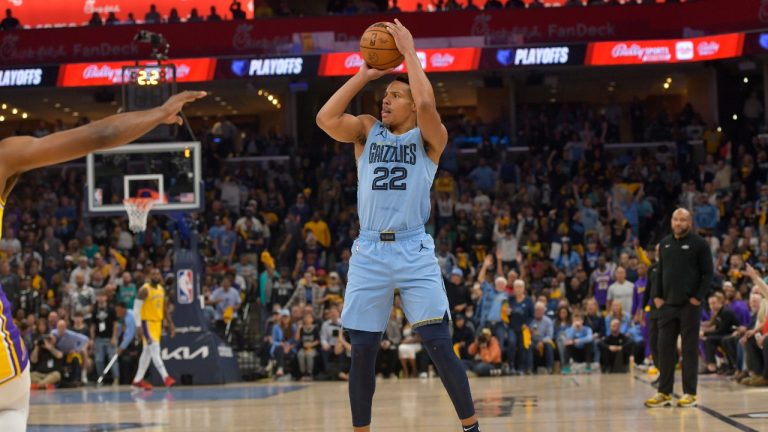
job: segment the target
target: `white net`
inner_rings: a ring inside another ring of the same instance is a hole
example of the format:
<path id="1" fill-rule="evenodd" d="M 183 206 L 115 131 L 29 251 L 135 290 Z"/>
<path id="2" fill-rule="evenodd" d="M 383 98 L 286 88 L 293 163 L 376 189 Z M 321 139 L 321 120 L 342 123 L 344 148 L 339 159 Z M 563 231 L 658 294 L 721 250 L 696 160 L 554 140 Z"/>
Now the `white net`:
<path id="1" fill-rule="evenodd" d="M 130 198 L 124 200 L 124 205 L 129 218 L 129 228 L 133 233 L 137 233 L 145 231 L 147 223 L 147 217 L 153 205 L 155 200 L 151 198 Z"/>

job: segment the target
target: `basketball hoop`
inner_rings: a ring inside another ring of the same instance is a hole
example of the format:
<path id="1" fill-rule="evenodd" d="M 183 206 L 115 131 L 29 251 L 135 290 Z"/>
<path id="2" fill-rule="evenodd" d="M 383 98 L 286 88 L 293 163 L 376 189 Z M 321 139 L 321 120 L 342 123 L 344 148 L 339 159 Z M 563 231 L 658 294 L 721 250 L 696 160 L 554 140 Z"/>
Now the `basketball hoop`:
<path id="1" fill-rule="evenodd" d="M 133 197 L 124 199 L 124 206 L 127 212 L 129 219 L 129 229 L 135 234 L 145 231 L 147 223 L 148 214 L 156 201 L 156 198 L 142 198 Z"/>

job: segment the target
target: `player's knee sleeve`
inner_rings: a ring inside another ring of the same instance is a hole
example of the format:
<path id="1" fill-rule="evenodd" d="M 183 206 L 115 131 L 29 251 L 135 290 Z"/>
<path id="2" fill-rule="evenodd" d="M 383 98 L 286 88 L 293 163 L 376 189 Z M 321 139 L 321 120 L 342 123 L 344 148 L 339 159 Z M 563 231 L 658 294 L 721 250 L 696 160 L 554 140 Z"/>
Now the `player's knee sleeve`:
<path id="1" fill-rule="evenodd" d="M 453 349 L 447 318 L 439 324 L 426 325 L 415 329 L 421 337 L 422 341 L 436 367 L 440 377 L 454 405 L 456 411 L 460 419 L 467 419 L 475 414 L 474 406 L 465 369 Z"/>
<path id="2" fill-rule="evenodd" d="M 349 379 L 349 394 L 352 411 L 353 427 L 363 427 L 371 424 L 371 417 L 372 401 L 375 390 L 375 365 L 381 339 L 381 333 L 355 330 L 349 330 L 352 349 L 352 361 Z"/>

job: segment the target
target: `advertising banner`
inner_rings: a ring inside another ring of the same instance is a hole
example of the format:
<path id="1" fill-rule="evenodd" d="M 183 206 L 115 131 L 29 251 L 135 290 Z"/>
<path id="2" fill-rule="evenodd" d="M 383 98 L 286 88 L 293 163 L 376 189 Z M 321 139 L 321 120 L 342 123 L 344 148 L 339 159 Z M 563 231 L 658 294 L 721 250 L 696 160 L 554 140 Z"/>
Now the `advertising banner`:
<path id="1" fill-rule="evenodd" d="M 425 72 L 448 72 L 471 71 L 478 69 L 481 48 L 447 48 L 445 49 L 429 49 L 417 51 L 417 55 Z M 339 76 L 352 75 L 358 71 L 363 62 L 361 55 L 357 52 L 323 54 L 320 63 L 319 76 Z M 399 73 L 408 71 L 404 63 L 394 70 Z"/>
<path id="2" fill-rule="evenodd" d="M 313 76 L 317 75 L 320 58 L 319 54 L 312 56 L 292 56 L 276 57 L 224 59 L 218 61 L 214 79 L 232 79 L 273 76 Z"/>
<path id="3" fill-rule="evenodd" d="M 741 56 L 743 51 L 744 33 L 729 34 L 686 39 L 598 42 L 589 44 L 587 58 L 587 65 L 624 65 L 693 62 L 730 58 Z"/>
<path id="4" fill-rule="evenodd" d="M 31 67 L 27 68 L 0 68 L 0 88 L 37 87 L 51 87 L 56 85 L 58 73 L 58 67 Z"/>
<path id="5" fill-rule="evenodd" d="M 79 63 L 62 65 L 59 73 L 58 86 L 63 87 L 106 86 L 123 84 L 123 78 L 122 67 L 127 66 L 134 66 L 136 62 L 105 62 L 103 63 Z M 212 80 L 215 67 L 216 59 L 208 58 L 198 58 L 194 59 L 182 59 L 165 62 L 175 64 L 177 82 L 199 82 Z M 150 62 L 142 62 L 148 65 L 157 64 Z"/>
<path id="6" fill-rule="evenodd" d="M 584 64 L 586 49 L 586 45 L 556 45 L 552 46 L 521 47 L 515 48 L 491 48 L 483 49 L 482 55 L 480 61 L 480 69 L 499 69 L 523 67 L 575 66 Z"/>

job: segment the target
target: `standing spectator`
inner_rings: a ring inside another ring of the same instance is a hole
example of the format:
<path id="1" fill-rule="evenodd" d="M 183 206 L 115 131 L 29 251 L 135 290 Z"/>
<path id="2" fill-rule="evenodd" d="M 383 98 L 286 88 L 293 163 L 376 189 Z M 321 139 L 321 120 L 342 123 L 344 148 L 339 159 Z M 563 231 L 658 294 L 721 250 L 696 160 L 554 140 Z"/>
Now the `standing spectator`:
<path id="1" fill-rule="evenodd" d="M 607 309 L 611 310 L 611 306 L 614 301 L 621 302 L 623 311 L 631 311 L 632 309 L 634 289 L 634 284 L 626 279 L 626 271 L 624 267 L 618 267 L 615 273 L 616 281 L 609 286 L 607 297 Z"/>
<path id="2" fill-rule="evenodd" d="M 610 323 L 610 333 L 601 340 L 599 346 L 601 350 L 601 365 L 603 373 L 623 373 L 628 371 L 629 359 L 632 352 L 632 340 L 625 334 L 620 331 L 620 321 L 617 319 L 612 319 Z"/>
<path id="3" fill-rule="evenodd" d="M 215 248 L 217 252 L 217 256 L 225 262 L 227 263 L 231 263 L 233 259 L 237 240 L 237 234 L 233 231 L 231 222 L 229 218 L 225 218 L 222 231 L 216 236 L 216 241 Z"/>
<path id="4" fill-rule="evenodd" d="M 598 259 L 598 265 L 597 269 L 593 271 L 590 277 L 590 284 L 592 287 L 592 293 L 600 308 L 604 310 L 607 302 L 608 290 L 612 280 L 612 270 L 607 266 L 607 262 L 605 256 L 600 256 Z"/>
<path id="5" fill-rule="evenodd" d="M 233 0 L 232 4 L 231 4 L 229 9 L 232 14 L 232 19 L 235 20 L 245 20 L 246 18 L 246 14 L 244 10 L 242 9 L 240 1 L 236 0 Z"/>
<path id="6" fill-rule="evenodd" d="M 291 273 L 288 267 L 283 266 L 280 270 L 277 280 L 276 281 L 273 275 L 271 285 L 272 285 L 269 308 L 271 309 L 277 305 L 281 307 L 286 306 L 293 295 L 295 290 L 293 284 L 289 278 Z"/>
<path id="7" fill-rule="evenodd" d="M 93 313 L 93 319 L 91 323 L 90 336 L 94 346 L 94 357 L 97 375 L 101 376 L 105 367 L 105 361 L 109 362 L 116 353 L 118 330 L 118 322 L 116 314 L 113 308 L 108 305 L 106 293 L 102 290 L 96 294 L 96 303 Z M 119 364 L 116 362 L 110 370 L 115 384 L 119 383 L 120 377 Z"/>
<path id="8" fill-rule="evenodd" d="M 134 17 L 133 13 L 129 13 L 127 19 L 122 23 L 125 25 L 135 25 L 136 23 L 135 17 Z"/>
<path id="9" fill-rule="evenodd" d="M 315 323 L 313 313 L 305 313 L 303 319 L 303 325 L 299 328 L 299 332 L 296 333 L 296 340 L 299 345 L 299 349 L 297 354 L 300 372 L 302 376 L 302 381 L 311 381 L 314 374 L 315 359 L 318 353 L 318 347 L 320 344 L 320 329 Z"/>
<path id="10" fill-rule="evenodd" d="M 76 274 L 74 289 L 69 294 L 70 298 L 69 302 L 70 306 L 70 315 L 73 316 L 79 312 L 87 320 L 91 319 L 92 308 L 95 302 L 95 293 L 94 289 L 85 283 L 85 276 L 82 274 Z"/>
<path id="11" fill-rule="evenodd" d="M 117 353 L 119 357 L 120 369 L 124 372 L 123 377 L 133 377 L 135 374 L 135 369 L 138 365 L 138 360 L 139 354 L 136 336 L 136 323 L 135 316 L 131 308 L 124 302 L 120 301 L 115 305 L 115 314 L 120 326 L 121 332 L 118 341 Z"/>
<path id="12" fill-rule="evenodd" d="M 221 17 L 217 14 L 216 7 L 211 5 L 210 10 L 210 14 L 207 19 L 208 22 L 217 22 L 222 21 Z"/>
<path id="13" fill-rule="evenodd" d="M 459 267 L 454 267 L 452 271 L 449 279 L 445 281 L 445 287 L 450 309 L 455 313 L 464 311 L 471 300 L 469 292 L 463 280 L 463 272 Z"/>
<path id="14" fill-rule="evenodd" d="M 314 236 L 318 243 L 327 249 L 331 246 L 331 235 L 330 230 L 326 222 L 321 219 L 321 215 L 319 211 L 315 211 L 312 216 L 311 220 L 304 225 L 304 236 L 306 239 L 307 232 L 311 232 Z"/>
<path id="15" fill-rule="evenodd" d="M 495 189 L 496 173 L 492 168 L 488 166 L 485 158 L 480 158 L 477 166 L 469 173 L 468 177 L 474 184 L 476 188 L 485 193 L 492 193 Z"/>
<path id="16" fill-rule="evenodd" d="M 125 271 L 117 282 L 117 300 L 126 304 L 128 308 L 132 310 L 137 294 L 137 287 L 133 280 L 130 272 Z"/>
<path id="17" fill-rule="evenodd" d="M 84 284 L 90 284 L 92 269 L 88 265 L 88 258 L 84 255 L 79 257 L 78 261 L 78 265 L 70 274 L 69 283 L 76 283 L 78 275 L 82 275 Z"/>
<path id="18" fill-rule="evenodd" d="M 514 340 L 514 346 L 511 342 L 508 351 L 508 361 L 510 370 L 515 369 L 519 364 L 521 373 L 530 374 L 533 366 L 533 358 L 532 345 L 529 343 L 527 347 L 524 332 L 530 336 L 530 330 L 528 325 L 534 318 L 534 305 L 532 299 L 526 295 L 525 283 L 522 279 L 518 279 L 513 282 L 514 292 L 513 296 L 509 298 L 509 334 L 514 333 L 514 337 L 510 337 L 510 340 Z"/>
<path id="19" fill-rule="evenodd" d="M 8 7 L 5 12 L 5 17 L 0 23 L 0 30 L 7 30 L 18 29 L 22 28 L 20 21 L 16 18 L 12 16 L 12 10 Z"/>
<path id="20" fill-rule="evenodd" d="M 150 4 L 150 10 L 145 15 L 144 24 L 158 24 L 162 22 L 162 16 L 157 12 L 156 5 Z"/>
<path id="21" fill-rule="evenodd" d="M 699 329 L 700 325 L 701 303 L 708 293 L 713 273 L 713 260 L 709 246 L 705 240 L 691 231 L 692 219 L 690 212 L 684 209 L 678 209 L 673 213 L 671 222 L 673 234 L 663 239 L 660 246 L 658 277 L 658 283 L 653 294 L 654 301 L 659 310 L 659 334 L 660 373 L 659 392 L 644 403 L 648 407 L 672 406 L 672 393 L 674 382 L 674 373 L 677 354 L 676 347 L 678 336 L 682 336 L 682 361 L 684 396 L 676 404 L 680 407 L 693 407 L 697 405 L 696 397 Z"/>

